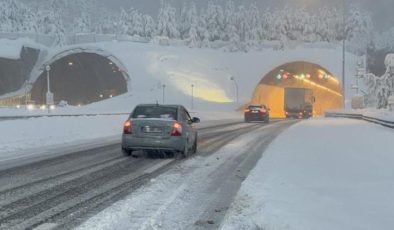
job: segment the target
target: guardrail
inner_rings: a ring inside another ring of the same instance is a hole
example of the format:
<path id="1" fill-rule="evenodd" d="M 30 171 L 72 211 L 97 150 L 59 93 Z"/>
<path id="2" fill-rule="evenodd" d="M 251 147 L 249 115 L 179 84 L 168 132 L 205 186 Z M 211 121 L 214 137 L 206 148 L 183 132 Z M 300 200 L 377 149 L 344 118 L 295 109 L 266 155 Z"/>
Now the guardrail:
<path id="1" fill-rule="evenodd" d="M 92 116 L 111 116 L 124 115 L 128 115 L 131 113 L 85 113 L 87 114 L 82 113 L 80 114 L 49 114 L 31 115 L 26 115 L 4 116 L 0 116 L 0 121 L 5 120 L 9 120 L 28 119 L 32 118 L 51 117 L 73 117 Z"/>
<path id="2" fill-rule="evenodd" d="M 372 117 L 363 115 L 364 114 L 358 114 L 340 113 L 330 112 L 326 112 L 325 115 L 325 117 L 337 117 L 346 118 L 363 120 L 369 122 L 382 125 L 383 126 L 394 129 L 394 121 L 390 121 Z"/>

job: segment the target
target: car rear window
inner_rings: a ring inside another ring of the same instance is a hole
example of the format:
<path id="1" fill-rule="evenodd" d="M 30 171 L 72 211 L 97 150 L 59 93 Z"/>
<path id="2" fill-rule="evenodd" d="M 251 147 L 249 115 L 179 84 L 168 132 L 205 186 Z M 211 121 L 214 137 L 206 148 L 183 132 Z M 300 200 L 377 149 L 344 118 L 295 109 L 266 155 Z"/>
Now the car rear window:
<path id="1" fill-rule="evenodd" d="M 263 108 L 263 106 L 249 106 L 249 109 L 253 110 L 257 110 Z"/>
<path id="2" fill-rule="evenodd" d="M 131 116 L 131 118 L 157 118 L 168 119 L 177 120 L 177 108 L 160 106 L 139 106 L 137 107 L 136 107 Z"/>

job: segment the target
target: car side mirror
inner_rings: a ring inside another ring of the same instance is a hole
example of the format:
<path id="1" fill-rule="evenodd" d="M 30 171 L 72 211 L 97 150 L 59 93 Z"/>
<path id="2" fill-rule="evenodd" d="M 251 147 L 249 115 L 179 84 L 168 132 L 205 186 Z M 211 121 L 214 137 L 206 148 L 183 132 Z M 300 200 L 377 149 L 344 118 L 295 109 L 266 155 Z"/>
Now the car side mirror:
<path id="1" fill-rule="evenodd" d="M 193 117 L 192 119 L 192 123 L 200 123 L 200 119 L 196 117 Z"/>

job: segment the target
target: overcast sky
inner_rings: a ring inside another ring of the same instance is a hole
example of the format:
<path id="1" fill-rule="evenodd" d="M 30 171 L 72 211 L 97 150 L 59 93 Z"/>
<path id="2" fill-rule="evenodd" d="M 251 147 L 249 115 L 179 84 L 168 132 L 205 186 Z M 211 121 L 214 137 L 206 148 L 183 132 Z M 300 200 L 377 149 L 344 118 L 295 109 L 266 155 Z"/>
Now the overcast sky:
<path id="1" fill-rule="evenodd" d="M 382 30 L 389 28 L 394 27 L 394 0 L 233 0 L 237 3 L 248 4 L 251 2 L 256 2 L 262 10 L 267 7 L 280 7 L 288 3 L 293 4 L 296 6 L 304 6 L 309 9 L 313 10 L 327 4 L 340 7 L 342 6 L 342 1 L 345 1 L 349 4 L 353 3 L 359 4 L 364 8 L 370 10 L 372 14 L 375 26 L 377 29 Z M 143 12 L 148 13 L 153 15 L 157 15 L 157 12 L 160 5 L 160 0 L 99 0 L 108 7 L 115 8 L 125 7 L 127 8 L 133 6 L 139 9 Z M 189 2 L 193 0 L 170 0 L 174 6 L 181 5 L 184 1 Z M 199 6 L 205 6 L 209 0 L 194 0 Z M 224 3 L 227 0 L 214 0 L 214 2 Z"/>

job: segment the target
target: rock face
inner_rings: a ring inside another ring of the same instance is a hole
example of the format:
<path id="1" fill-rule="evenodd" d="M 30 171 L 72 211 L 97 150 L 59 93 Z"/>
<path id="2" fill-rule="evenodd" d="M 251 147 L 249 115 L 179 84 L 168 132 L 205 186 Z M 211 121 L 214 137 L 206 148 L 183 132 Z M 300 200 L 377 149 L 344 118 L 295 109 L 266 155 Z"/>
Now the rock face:
<path id="1" fill-rule="evenodd" d="M 0 96 L 20 89 L 25 81 L 29 78 L 29 75 L 37 61 L 40 51 L 40 50 L 35 49 L 27 47 L 23 47 L 20 54 L 20 58 L 16 60 L 4 58 L 0 58 Z"/>

